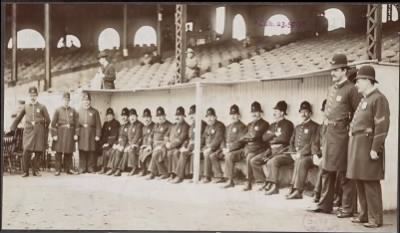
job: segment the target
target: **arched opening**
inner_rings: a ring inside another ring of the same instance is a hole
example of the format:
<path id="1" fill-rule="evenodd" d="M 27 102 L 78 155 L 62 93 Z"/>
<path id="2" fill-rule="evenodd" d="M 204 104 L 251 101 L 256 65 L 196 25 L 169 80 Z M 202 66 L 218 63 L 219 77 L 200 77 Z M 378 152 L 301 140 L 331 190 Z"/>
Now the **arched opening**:
<path id="1" fill-rule="evenodd" d="M 31 29 L 24 29 L 17 32 L 17 47 L 18 49 L 25 48 L 33 49 L 40 48 L 45 48 L 45 42 L 44 38 L 38 31 Z M 12 38 L 8 41 L 8 46 L 7 46 L 10 50 L 12 47 Z"/>
<path id="2" fill-rule="evenodd" d="M 104 29 L 100 34 L 98 40 L 98 46 L 100 51 L 107 49 L 112 49 L 117 48 L 117 50 L 120 46 L 120 37 L 118 33 L 115 29 L 111 28 L 106 28 L 108 29 Z"/>
<path id="3" fill-rule="evenodd" d="M 342 11 L 336 8 L 331 8 L 329 9 L 324 11 L 325 18 L 327 19 L 328 23 L 328 31 L 331 31 L 340 28 L 345 28 L 345 16 Z"/>
<path id="4" fill-rule="evenodd" d="M 238 14 L 233 18 L 232 39 L 242 40 L 246 38 L 246 26 L 245 21 L 242 15 Z"/>
<path id="5" fill-rule="evenodd" d="M 139 45 L 139 46 L 148 45 L 153 45 L 151 44 L 157 45 L 157 34 L 154 28 L 150 26 L 143 26 L 139 28 L 135 34 L 134 39 L 134 46 Z"/>
<path id="6" fill-rule="evenodd" d="M 382 7 L 382 23 L 384 23 L 388 22 L 387 14 L 388 4 L 383 4 Z M 398 13 L 397 9 L 393 4 L 392 6 L 392 17 L 391 21 L 394 22 L 398 21 Z"/>
<path id="7" fill-rule="evenodd" d="M 264 36 L 283 35 L 289 34 L 291 31 L 291 25 L 290 21 L 288 17 L 282 14 L 276 14 L 267 19 L 266 23 L 264 27 Z"/>
<path id="8" fill-rule="evenodd" d="M 79 39 L 74 35 L 69 34 L 64 37 L 64 36 L 60 38 L 57 44 L 57 48 L 65 48 L 63 47 L 72 48 L 79 48 L 81 47 L 81 43 Z"/>
<path id="9" fill-rule="evenodd" d="M 217 34 L 223 34 L 224 30 L 225 22 L 225 7 L 219 7 L 217 8 L 216 9 L 216 26 L 215 30 Z"/>

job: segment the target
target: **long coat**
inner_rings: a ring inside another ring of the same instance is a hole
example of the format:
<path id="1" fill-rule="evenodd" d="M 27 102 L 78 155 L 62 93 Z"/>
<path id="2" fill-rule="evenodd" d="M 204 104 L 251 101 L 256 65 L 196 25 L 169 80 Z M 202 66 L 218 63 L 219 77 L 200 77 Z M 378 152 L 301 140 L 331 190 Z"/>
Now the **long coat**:
<path id="1" fill-rule="evenodd" d="M 174 124 L 171 128 L 171 130 L 169 134 L 169 138 L 168 140 L 170 143 L 171 149 L 175 149 L 180 148 L 183 144 L 188 138 L 189 130 L 189 126 L 184 120 L 183 122 L 178 124 L 179 123 Z"/>
<path id="2" fill-rule="evenodd" d="M 384 144 L 389 129 L 390 119 L 390 113 L 388 101 L 384 95 L 378 90 L 374 90 L 362 99 L 356 111 L 350 127 L 350 131 L 351 135 L 350 139 L 348 155 L 348 164 L 346 176 L 351 179 L 366 180 L 380 180 L 384 179 Z M 370 157 L 370 151 L 373 150 L 378 153 L 379 159 L 373 161 Z"/>
<path id="3" fill-rule="evenodd" d="M 79 139 L 78 143 L 79 147 L 79 150 L 86 151 L 96 151 L 96 143 L 95 138 L 96 136 L 100 138 L 102 129 L 100 119 L 100 115 L 97 109 L 91 107 L 87 109 L 81 108 L 79 111 L 79 136 L 78 134 Z"/>
<path id="4" fill-rule="evenodd" d="M 39 103 L 33 104 L 26 104 L 22 110 L 18 115 L 9 129 L 16 130 L 21 120 L 25 115 L 25 122 L 23 134 L 23 149 L 29 151 L 40 152 L 45 151 L 48 140 L 48 127 L 50 123 L 50 118 L 46 107 Z"/>
<path id="5" fill-rule="evenodd" d="M 55 110 L 52 120 L 51 127 L 51 133 L 52 137 L 57 136 L 57 141 L 53 141 L 53 148 L 56 152 L 65 153 L 69 154 L 75 152 L 75 146 L 74 135 L 79 135 L 79 123 L 78 114 L 74 108 L 70 107 L 60 107 Z"/>
<path id="6" fill-rule="evenodd" d="M 321 165 L 322 169 L 329 171 L 345 171 L 347 168 L 347 153 L 349 140 L 348 131 L 349 123 L 360 100 L 361 96 L 358 92 L 357 88 L 349 81 L 347 80 L 340 84 L 331 86 L 328 91 L 328 96 L 325 111 L 325 117 L 324 124 L 326 125 L 326 129 L 324 137 L 324 142 L 322 142 L 323 148 L 322 154 L 323 154 Z"/>

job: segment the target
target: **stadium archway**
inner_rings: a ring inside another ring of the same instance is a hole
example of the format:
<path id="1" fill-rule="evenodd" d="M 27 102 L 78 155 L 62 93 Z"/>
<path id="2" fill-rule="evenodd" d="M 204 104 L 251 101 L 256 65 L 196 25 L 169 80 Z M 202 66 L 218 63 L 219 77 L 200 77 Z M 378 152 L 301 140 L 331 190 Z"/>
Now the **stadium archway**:
<path id="1" fill-rule="evenodd" d="M 69 34 L 64 37 L 61 37 L 58 42 L 57 44 L 57 48 L 62 48 L 66 47 L 68 48 L 75 47 L 79 48 L 81 47 L 81 43 L 79 39 L 74 35 Z M 63 40 L 65 39 L 66 41 Z"/>
<path id="2" fill-rule="evenodd" d="M 233 18 L 232 39 L 242 40 L 246 38 L 246 24 L 244 19 L 242 15 L 238 14 Z"/>
<path id="3" fill-rule="evenodd" d="M 387 16 L 387 12 L 388 4 L 383 4 L 382 7 L 382 23 L 384 23 L 388 22 Z M 392 5 L 392 21 L 394 22 L 398 21 L 398 12 L 396 7 Z"/>
<path id="4" fill-rule="evenodd" d="M 141 26 L 136 32 L 134 38 L 134 46 L 139 45 L 139 46 L 146 45 L 150 45 L 152 44 L 157 45 L 157 34 L 154 28 L 150 26 Z"/>
<path id="5" fill-rule="evenodd" d="M 219 7 L 217 8 L 216 9 L 216 22 L 215 29 L 216 33 L 222 35 L 224 33 L 225 21 L 225 7 Z"/>
<path id="6" fill-rule="evenodd" d="M 117 48 L 117 50 L 120 46 L 120 38 L 119 34 L 115 29 L 111 28 L 106 28 L 108 29 L 104 29 L 100 34 L 98 40 L 98 47 L 100 51 L 107 49 L 112 49 Z"/>
<path id="7" fill-rule="evenodd" d="M 340 28 L 345 28 L 346 23 L 345 22 L 345 16 L 342 11 L 336 8 L 331 8 L 324 11 L 324 15 L 328 22 L 328 31 L 331 31 Z"/>
<path id="8" fill-rule="evenodd" d="M 45 42 L 44 38 L 38 31 L 31 29 L 24 29 L 17 32 L 17 47 L 18 49 L 25 48 L 33 49 L 40 48 L 45 48 Z M 8 46 L 7 46 L 10 50 L 12 47 L 12 38 L 8 40 Z"/>
<path id="9" fill-rule="evenodd" d="M 276 14 L 267 19 L 266 23 L 264 26 L 264 36 L 283 35 L 290 34 L 291 30 L 291 23 L 288 17 L 282 14 Z"/>

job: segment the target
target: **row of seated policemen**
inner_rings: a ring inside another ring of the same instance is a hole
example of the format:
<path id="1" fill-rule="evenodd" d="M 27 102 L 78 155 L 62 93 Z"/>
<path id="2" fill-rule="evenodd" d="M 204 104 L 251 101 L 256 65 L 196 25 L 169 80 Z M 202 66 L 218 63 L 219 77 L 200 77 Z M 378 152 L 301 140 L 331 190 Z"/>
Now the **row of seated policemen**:
<path id="1" fill-rule="evenodd" d="M 320 126 L 310 119 L 312 111 L 310 103 L 303 101 L 299 110 L 304 122 L 295 127 L 286 117 L 287 104 L 283 101 L 279 101 L 274 108 L 275 123 L 270 124 L 262 118 L 263 111 L 260 104 L 256 101 L 251 104 L 252 121 L 246 126 L 240 120 L 239 106 L 233 105 L 230 109 L 232 123 L 226 126 L 218 120 L 214 108 L 209 108 L 206 113 L 207 123 L 202 121 L 200 126 L 201 134 L 202 156 L 204 161 L 203 182 L 208 184 L 214 176 L 216 183 L 227 181 L 225 188 L 234 187 L 233 169 L 235 163 L 245 159 L 248 173 L 245 191 L 251 190 L 254 182 L 262 182 L 261 190 L 265 190 L 267 195 L 279 193 L 279 167 L 294 163 L 292 187 L 286 198 L 291 199 L 301 198 L 308 169 L 314 164 L 320 164 L 320 180 L 315 188 L 320 194 L 317 204 L 307 211 L 315 212 L 330 213 L 333 207 L 335 195 L 342 197 L 337 216 L 341 218 L 353 217 L 356 212 L 357 195 L 360 203 L 360 214 L 350 220 L 371 228 L 381 227 L 383 223 L 382 194 L 380 180 L 384 180 L 384 144 L 389 128 L 389 105 L 387 99 L 376 87 L 375 71 L 372 66 L 367 65 L 360 68 L 355 79 L 356 85 L 347 79 L 347 57 L 343 54 L 335 54 L 332 59 L 332 79 L 334 83 L 328 90 L 323 124 Z M 180 106 L 176 111 L 176 123 L 173 124 L 166 119 L 164 108 L 158 107 L 156 111 L 157 123 L 152 122 L 150 110 L 145 109 L 143 113 L 143 123 L 139 122 L 136 110 L 124 108 L 121 113 L 121 124 L 113 119 L 113 110 L 107 109 L 108 121 L 101 127 L 99 111 L 91 106 L 91 98 L 88 92 L 83 92 L 81 108 L 77 111 L 69 106 L 70 96 L 68 92 L 63 94 L 64 105 L 56 109 L 51 122 L 46 107 L 37 101 L 38 91 L 33 86 L 29 90 L 31 103 L 25 105 L 15 119 L 10 130 L 15 130 L 23 118 L 25 118 L 23 138 L 24 177 L 29 176 L 29 168 L 31 159 L 33 175 L 38 175 L 35 161 L 46 148 L 48 127 L 54 142 L 52 148 L 56 153 L 56 175 L 60 175 L 62 155 L 64 158 L 65 172 L 71 173 L 72 154 L 78 142 L 80 173 L 96 171 L 96 144 L 102 143 L 103 157 L 101 173 L 120 175 L 126 168 L 130 168 L 130 174 L 134 176 L 141 168 L 143 176 L 150 170 L 149 180 L 158 176 L 162 179 L 169 179 L 174 183 L 182 182 L 187 167 L 193 154 L 194 144 L 194 134 L 198 127 L 194 122 L 195 106 L 190 107 L 189 115 L 190 125 L 185 120 L 185 110 Z M 222 172 L 219 160 L 225 159 L 225 176 Z M 262 168 L 266 164 L 266 175 Z"/>

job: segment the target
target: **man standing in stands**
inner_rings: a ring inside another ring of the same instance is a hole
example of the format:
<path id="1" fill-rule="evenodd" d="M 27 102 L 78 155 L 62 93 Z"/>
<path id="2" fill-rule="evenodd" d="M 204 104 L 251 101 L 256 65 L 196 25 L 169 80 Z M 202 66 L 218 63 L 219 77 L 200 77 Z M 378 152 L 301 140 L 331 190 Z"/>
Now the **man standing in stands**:
<path id="1" fill-rule="evenodd" d="M 115 85 L 114 82 L 116 78 L 116 71 L 114 65 L 110 62 L 110 58 L 109 57 L 104 50 L 98 55 L 99 64 L 100 62 L 101 66 L 101 67 L 99 71 L 102 78 L 102 82 L 101 89 L 115 89 Z"/>
<path id="2" fill-rule="evenodd" d="M 110 152 L 110 156 L 109 161 L 107 167 L 111 169 L 105 174 L 108 175 L 121 176 L 121 173 L 120 164 L 123 154 L 128 142 L 128 130 L 130 126 L 128 119 L 129 115 L 129 111 L 126 107 L 122 109 L 121 114 L 121 123 L 118 135 L 118 141 L 114 144 L 112 149 Z"/>
<path id="3" fill-rule="evenodd" d="M 199 64 L 197 57 L 195 54 L 193 49 L 189 48 L 187 50 L 186 66 L 186 70 L 185 75 L 187 78 L 188 79 L 185 81 L 189 81 L 194 78 L 199 77 L 200 73 Z"/>
<path id="4" fill-rule="evenodd" d="M 167 120 L 164 108 L 158 106 L 156 113 L 157 118 L 158 116 L 158 122 L 155 126 L 153 130 L 153 148 L 152 158 L 150 162 L 150 168 L 151 174 L 148 178 L 149 180 L 154 179 L 156 175 L 160 174 L 162 179 L 166 179 L 169 177 L 167 172 L 162 168 L 164 168 L 161 163 L 167 162 L 167 152 L 166 143 L 167 143 L 170 131 L 171 131 L 172 123 Z"/>
<path id="5" fill-rule="evenodd" d="M 153 129 L 155 124 L 152 120 L 151 112 L 147 107 L 143 112 L 143 116 L 142 114 L 144 124 L 142 132 L 143 134 L 142 141 L 142 145 L 140 146 L 139 153 L 139 166 L 142 170 L 141 176 L 145 176 L 147 173 L 147 166 L 149 162 L 151 159 L 153 140 Z"/>
<path id="6" fill-rule="evenodd" d="M 383 222 L 383 214 L 382 193 L 380 181 L 384 179 L 384 172 L 385 162 L 384 164 L 385 140 L 389 131 L 390 119 L 390 112 L 388 100 L 375 86 L 376 81 L 374 68 L 368 64 L 360 68 L 356 78 L 356 86 L 363 97 L 356 110 L 350 126 L 349 156 L 346 177 L 355 181 L 360 205 L 360 213 L 358 217 L 350 219 L 355 223 L 364 223 L 364 227 L 375 228 L 382 226 Z"/>
<path id="7" fill-rule="evenodd" d="M 267 158 L 267 162 L 266 166 L 267 168 L 266 183 L 263 185 L 266 191 L 265 195 L 271 195 L 279 193 L 279 186 L 278 182 L 279 178 L 279 169 L 281 166 L 290 165 L 294 163 L 294 161 L 290 155 L 285 153 L 289 148 L 290 142 L 294 129 L 293 123 L 285 118 L 287 114 L 287 103 L 284 101 L 279 101 L 274 108 L 274 112 L 273 115 L 276 121 L 273 123 L 271 125 L 267 132 L 263 136 L 263 140 L 269 144 L 271 149 L 271 155 Z"/>
<path id="8" fill-rule="evenodd" d="M 316 206 L 308 209 L 308 211 L 330 213 L 333 208 L 335 189 L 335 181 L 337 176 L 341 177 L 342 193 L 342 204 L 341 209 L 337 214 L 338 218 L 351 217 L 355 211 L 356 201 L 356 192 L 354 183 L 345 177 L 348 157 L 347 153 L 349 134 L 348 132 L 350 121 L 361 97 L 353 83 L 348 80 L 346 74 L 348 69 L 347 62 L 347 57 L 343 54 L 335 54 L 331 60 L 332 69 L 331 73 L 334 84 L 328 90 L 328 94 L 327 103 L 324 116 L 324 122 L 326 128 L 323 145 L 323 155 L 321 164 L 322 170 L 322 189 L 320 201 Z"/>
<path id="9" fill-rule="evenodd" d="M 101 142 L 102 146 L 102 169 L 99 174 L 104 174 L 106 171 L 108 162 L 109 162 L 110 157 L 112 149 L 112 147 L 116 142 L 117 141 L 119 132 L 120 124 L 114 117 L 114 112 L 112 108 L 108 108 L 106 111 L 106 122 L 104 122 L 102 130 L 101 138 L 102 138 Z"/>
<path id="10" fill-rule="evenodd" d="M 232 123 L 227 126 L 224 144 L 222 151 L 222 156 L 225 157 L 225 172 L 228 179 L 228 183 L 223 187 L 226 188 L 234 187 L 234 167 L 235 163 L 241 161 L 245 159 L 245 154 L 244 149 L 245 143 L 239 140 L 247 133 L 246 125 L 240 120 L 240 116 L 239 107 L 236 105 L 232 105 L 230 108 L 230 112 Z"/>
<path id="11" fill-rule="evenodd" d="M 314 165 L 312 155 L 316 154 L 315 149 L 313 146 L 313 142 L 319 133 L 319 125 L 311 119 L 312 111 L 311 104 L 306 101 L 301 103 L 299 111 L 303 120 L 301 124 L 297 125 L 291 138 L 290 143 L 290 152 L 293 152 L 292 157 L 295 162 L 291 184 L 291 188 L 289 193 L 286 197 L 286 199 L 301 199 L 308 172 Z"/>
<path id="12" fill-rule="evenodd" d="M 214 108 L 209 108 L 206 113 L 207 121 L 207 126 L 204 132 L 205 144 L 203 151 L 204 159 L 204 179 L 201 183 L 207 183 L 211 182 L 212 173 L 216 179 L 217 177 L 216 183 L 225 182 L 219 162 L 217 158 L 221 152 L 221 146 L 224 140 L 225 132 L 225 126 L 222 122 L 218 121 Z"/>
<path id="13" fill-rule="evenodd" d="M 246 143 L 245 150 L 246 161 L 247 171 L 247 181 L 245 187 L 242 191 L 248 191 L 252 189 L 252 182 L 261 176 L 260 173 L 264 175 L 259 161 L 263 159 L 268 148 L 267 144 L 262 141 L 263 135 L 269 128 L 269 123 L 263 119 L 261 115 L 263 111 L 259 102 L 256 101 L 251 104 L 251 110 L 253 121 L 247 125 L 247 132 L 241 140 Z"/>
<path id="14" fill-rule="evenodd" d="M 96 142 L 100 141 L 101 131 L 101 125 L 99 111 L 91 106 L 91 97 L 88 92 L 84 92 L 82 96 L 82 100 L 81 107 L 78 113 L 79 115 L 79 132 L 78 139 L 79 157 L 80 173 L 91 173 L 95 172 L 96 166 Z"/>
<path id="15" fill-rule="evenodd" d="M 71 93 L 67 92 L 62 95 L 64 101 L 64 105 L 56 109 L 53 116 L 51 126 L 51 132 L 53 139 L 53 148 L 56 152 L 56 171 L 55 175 L 59 176 L 61 172 L 61 161 L 63 155 L 64 157 L 64 171 L 68 174 L 74 174 L 71 170 L 72 166 L 72 155 L 75 150 L 75 143 L 78 139 L 79 129 L 79 122 L 78 115 L 77 111 L 73 108 L 69 106 L 70 100 L 70 94 Z"/>
<path id="16" fill-rule="evenodd" d="M 185 176 L 185 171 L 190 160 L 190 159 L 193 155 L 194 146 L 195 142 L 194 140 L 195 136 L 196 124 L 195 120 L 196 112 L 196 107 L 197 106 L 193 105 L 190 107 L 189 114 L 189 120 L 191 125 L 190 126 L 187 140 L 185 141 L 183 145 L 180 149 L 180 153 L 178 162 L 175 170 L 176 178 L 172 183 L 173 183 L 177 184 L 182 182 Z M 202 119 L 200 129 L 201 130 L 200 135 L 203 135 L 205 129 L 207 125 Z M 201 137 L 201 143 L 200 141 L 201 147 L 202 149 L 204 145 L 204 139 L 205 138 Z"/>
<path id="17" fill-rule="evenodd" d="M 135 175 L 139 168 L 139 149 L 142 143 L 143 127 L 143 123 L 138 120 L 137 111 L 133 108 L 129 110 L 129 118 L 130 126 L 128 130 L 128 143 L 127 147 L 125 147 L 123 156 L 120 167 L 121 172 L 127 167 L 131 168 L 129 176 Z"/>
<path id="18" fill-rule="evenodd" d="M 175 180 L 176 175 L 175 171 L 178 163 L 180 149 L 188 137 L 189 126 L 185 120 L 185 112 L 183 107 L 178 107 L 176 110 L 176 122 L 171 128 L 169 135 L 168 141 L 165 145 L 167 152 L 167 158 L 164 162 L 159 164 L 160 169 L 159 170 L 161 174 L 165 174 L 166 169 L 170 177 L 169 178 L 171 182 L 174 178 Z"/>
<path id="19" fill-rule="evenodd" d="M 37 161 L 46 149 L 48 140 L 47 136 L 48 134 L 48 129 L 50 122 L 50 118 L 46 107 L 37 101 L 38 95 L 38 91 L 36 87 L 29 87 L 29 93 L 31 100 L 31 104 L 26 104 L 22 110 L 18 114 L 10 128 L 11 131 L 15 131 L 17 128 L 21 120 L 25 117 L 25 121 L 23 135 L 23 167 L 24 173 L 22 177 L 26 177 L 29 176 L 29 166 L 32 159 L 32 172 L 34 176 L 40 176 L 38 172 L 38 167 Z"/>

